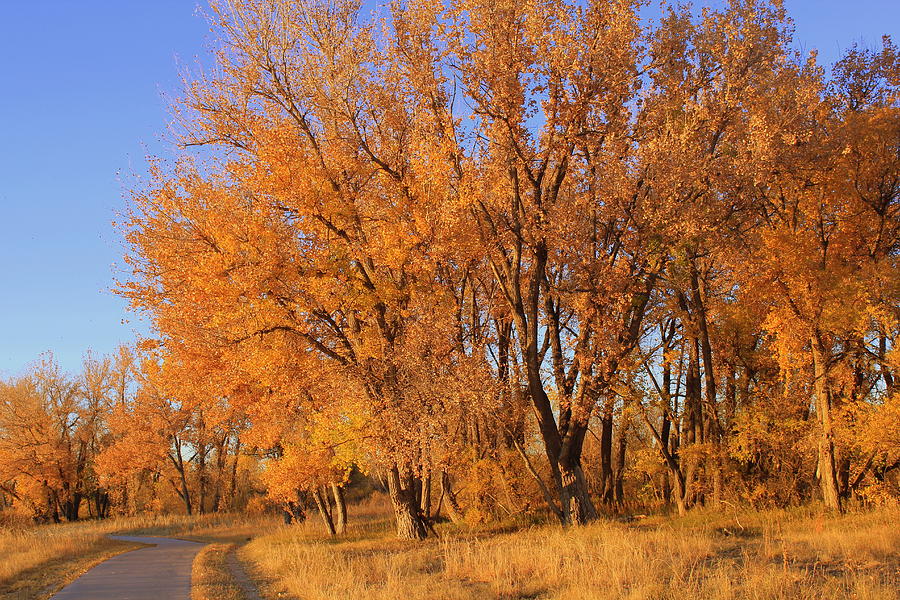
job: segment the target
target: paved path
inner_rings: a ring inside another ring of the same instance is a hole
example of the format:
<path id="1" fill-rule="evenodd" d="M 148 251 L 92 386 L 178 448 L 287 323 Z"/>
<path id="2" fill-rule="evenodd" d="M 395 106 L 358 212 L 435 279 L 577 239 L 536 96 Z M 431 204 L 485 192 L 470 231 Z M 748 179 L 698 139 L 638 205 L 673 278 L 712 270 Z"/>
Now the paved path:
<path id="1" fill-rule="evenodd" d="M 190 600 L 192 561 L 204 544 L 168 538 L 153 537 L 109 536 L 113 539 L 151 544 L 155 546 L 123 553 L 105 561 L 87 572 L 53 596 L 50 600 Z"/>

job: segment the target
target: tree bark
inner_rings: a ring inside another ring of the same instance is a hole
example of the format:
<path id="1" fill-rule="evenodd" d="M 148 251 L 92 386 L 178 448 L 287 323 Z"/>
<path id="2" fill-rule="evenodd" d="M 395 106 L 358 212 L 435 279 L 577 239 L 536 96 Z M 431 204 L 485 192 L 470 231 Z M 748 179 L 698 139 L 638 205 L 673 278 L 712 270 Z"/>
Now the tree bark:
<path id="1" fill-rule="evenodd" d="M 337 534 L 342 534 L 346 532 L 347 516 L 347 511 L 344 493 L 343 486 L 332 482 L 331 487 L 335 503 L 335 529 Z"/>
<path id="2" fill-rule="evenodd" d="M 335 526 L 329 507 L 328 499 L 323 492 L 323 487 L 316 487 L 313 493 L 317 507 L 326 529 L 330 536 L 336 536 L 336 531 Z"/>
<path id="3" fill-rule="evenodd" d="M 665 461 L 669 471 L 670 476 L 675 485 L 675 499 L 679 515 L 684 515 L 687 509 L 689 500 L 688 496 L 689 488 L 689 482 L 688 482 L 677 455 L 669 448 L 668 440 L 663 441 L 663 438 L 652 423 L 641 405 L 639 403 L 644 421 L 659 445 L 660 451 Z M 664 416 L 663 426 L 665 426 L 668 421 Z"/>
<path id="4" fill-rule="evenodd" d="M 295 494 L 296 500 L 292 501 L 288 501 L 284 504 L 283 511 L 283 515 L 285 524 L 298 524 L 304 522 L 307 517 L 305 508 L 306 504 L 304 497 L 305 495 L 301 489 L 296 489 Z"/>
<path id="5" fill-rule="evenodd" d="M 431 499 L 432 477 L 430 469 L 422 481 L 421 504 L 421 511 L 425 520 L 430 520 L 431 516 Z"/>
<path id="6" fill-rule="evenodd" d="M 660 445 L 664 448 L 669 448 L 669 443 L 671 423 L 667 412 L 663 414 L 663 421 L 661 429 L 661 436 Z M 669 471 L 663 472 L 662 491 L 663 501 L 667 506 L 671 501 L 671 480 Z"/>
<path id="7" fill-rule="evenodd" d="M 563 445 L 559 463 L 561 483 L 561 498 L 565 525 L 584 525 L 598 518 L 598 514 L 589 494 L 580 460 L 585 435 L 587 431 L 587 424 L 575 423 L 570 423 L 568 434 Z"/>
<path id="8" fill-rule="evenodd" d="M 230 482 L 228 502 L 232 508 L 236 506 L 237 476 L 241 444 L 240 440 L 237 436 L 235 439 L 233 460 L 230 475 Z"/>
<path id="9" fill-rule="evenodd" d="M 453 491 L 449 473 L 444 470 L 441 473 L 441 499 L 446 498 L 448 507 L 447 511 L 450 518 L 454 523 L 461 523 L 463 520 L 463 515 L 454 491 Z"/>
<path id="10" fill-rule="evenodd" d="M 687 419 L 683 419 L 683 430 L 681 438 L 689 446 L 703 443 L 704 439 L 702 405 L 700 383 L 699 352 L 697 336 L 690 336 L 685 340 L 688 346 L 688 370 L 685 381 L 685 411 Z M 702 496 L 694 491 L 694 482 L 699 479 L 700 460 L 695 456 L 683 461 L 684 489 L 689 496 L 684 498 L 685 503 L 703 502 Z"/>
<path id="11" fill-rule="evenodd" d="M 827 378 L 827 371 L 825 353 L 819 333 L 815 331 L 811 337 L 814 378 L 814 385 L 816 408 L 820 429 L 820 435 L 818 453 L 818 468 L 820 484 L 824 503 L 827 508 L 840 512 L 842 508 L 839 490 L 835 457 L 834 438 L 831 410 L 831 398 Z"/>
<path id="12" fill-rule="evenodd" d="M 409 468 L 401 480 L 400 468 L 395 465 L 390 470 L 388 474 L 388 484 L 389 494 L 395 514 L 398 539 L 420 540 L 427 537 L 427 528 L 419 507 L 416 496 L 415 476 Z"/>
<path id="13" fill-rule="evenodd" d="M 608 403 L 601 418 L 600 447 L 600 483 L 599 490 L 603 504 L 610 504 L 613 499 L 612 443 L 613 433 L 613 417 L 612 406 Z"/>
<path id="14" fill-rule="evenodd" d="M 615 484 L 614 487 L 614 500 L 617 506 L 621 508 L 624 502 L 624 480 L 625 464 L 627 445 L 627 435 L 629 426 L 627 414 L 621 417 L 621 421 L 619 430 L 614 475 Z"/>
<path id="15" fill-rule="evenodd" d="M 207 512 L 208 481 L 207 460 L 208 449 L 205 443 L 200 443 L 198 451 L 198 460 L 197 464 L 198 478 L 198 503 L 197 507 L 198 513 L 202 515 Z"/>
<path id="16" fill-rule="evenodd" d="M 562 498 L 566 523 L 572 525 L 583 525 L 597 519 L 598 515 L 588 492 L 581 464 L 561 466 L 562 490 Z"/>

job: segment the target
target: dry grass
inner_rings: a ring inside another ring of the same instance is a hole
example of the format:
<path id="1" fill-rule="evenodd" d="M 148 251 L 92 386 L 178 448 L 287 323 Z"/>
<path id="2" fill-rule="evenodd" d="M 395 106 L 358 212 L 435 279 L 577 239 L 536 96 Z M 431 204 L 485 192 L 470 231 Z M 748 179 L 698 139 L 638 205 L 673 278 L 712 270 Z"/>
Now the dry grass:
<path id="1" fill-rule="evenodd" d="M 227 515 L 151 517 L 2 530 L 0 534 L 0 599 L 46 598 L 55 589 L 104 558 L 134 546 L 105 539 L 107 532 L 179 537 L 212 543 L 199 554 L 194 565 L 194 599 L 215 598 L 238 600 L 242 589 L 228 565 L 229 553 L 252 537 L 236 554 L 254 566 L 254 574 L 271 580 L 275 585 L 264 588 L 267 597 L 289 596 L 310 600 L 342 598 L 463 600 L 488 598 L 597 599 L 611 598 L 714 599 L 900 599 L 900 508 L 886 508 L 831 518 L 811 508 L 789 511 L 714 513 L 695 512 L 683 518 L 655 517 L 631 524 L 606 522 L 575 530 L 544 526 L 509 532 L 459 530 L 448 524 L 438 529 L 442 537 L 419 543 L 395 540 L 383 498 L 351 509 L 351 530 L 339 539 L 325 539 L 315 514 L 302 526 L 282 526 L 274 518 Z"/>
<path id="2" fill-rule="evenodd" d="M 270 532 L 280 526 L 280 520 L 270 515 L 248 515 L 233 513 L 212 513 L 214 514 L 187 516 L 183 515 L 150 516 L 131 519 L 121 519 L 114 522 L 118 524 L 118 531 L 132 535 L 163 536 L 207 543 L 228 543 L 241 544 L 261 534 Z"/>
<path id="3" fill-rule="evenodd" d="M 233 544 L 216 543 L 205 546 L 197 555 L 193 563 L 192 572 L 191 600 L 243 600 L 243 594 L 229 571 L 227 564 L 227 554 L 235 549 Z"/>
<path id="4" fill-rule="evenodd" d="M 369 521 L 358 525 L 341 541 L 316 540 L 316 523 L 298 528 L 284 528 L 250 542 L 243 552 L 288 595 L 308 600 L 359 597 L 375 599 L 422 598 L 454 600 L 489 598 L 603 599 L 607 598 L 720 599 L 806 599 L 853 598 L 886 600 L 900 598 L 900 510 L 893 508 L 829 518 L 811 510 L 724 514 L 696 513 L 682 519 L 653 518 L 637 524 L 603 523 L 568 531 L 555 526 L 537 527 L 512 533 L 472 535 L 444 529 L 440 540 L 412 543 L 390 539 L 388 524 Z"/>

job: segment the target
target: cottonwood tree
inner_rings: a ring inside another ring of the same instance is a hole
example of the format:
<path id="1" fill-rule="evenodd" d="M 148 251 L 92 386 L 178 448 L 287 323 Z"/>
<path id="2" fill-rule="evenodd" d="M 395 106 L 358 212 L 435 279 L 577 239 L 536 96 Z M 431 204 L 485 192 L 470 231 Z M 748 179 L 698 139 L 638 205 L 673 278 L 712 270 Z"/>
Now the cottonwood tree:
<path id="1" fill-rule="evenodd" d="M 839 386 L 837 378 L 841 365 L 851 361 L 872 330 L 883 328 L 872 315 L 897 302 L 880 282 L 896 275 L 898 179 L 897 134 L 898 123 L 896 50 L 888 42 L 880 55 L 852 51 L 838 64 L 832 94 L 826 94 L 820 78 L 811 73 L 754 106 L 758 126 L 752 151 L 758 160 L 764 224 L 757 238 L 753 264 L 758 274 L 749 281 L 767 283 L 770 297 L 779 300 L 771 306 L 767 326 L 781 340 L 783 365 L 806 356 L 812 370 L 812 390 L 819 427 L 818 476 L 826 506 L 840 511 L 841 501 L 834 419 L 837 406 L 869 394 L 859 386 Z"/>
<path id="2" fill-rule="evenodd" d="M 36 520 L 73 521 L 79 519 L 83 502 L 90 502 L 90 510 L 97 517 L 106 517 L 109 506 L 106 490 L 99 484 L 94 468 L 94 457 L 108 444 L 107 421 L 111 400 L 113 363 L 108 359 L 96 359 L 87 354 L 84 363 L 82 375 L 76 378 L 63 373 L 51 356 L 44 356 L 25 377 L 0 385 L 0 485 L 14 500 L 29 507 Z"/>
<path id="3" fill-rule="evenodd" d="M 780 3 L 736 1 L 696 18 L 683 8 L 667 9 L 658 25 L 640 21 L 637 3 L 621 0 L 519 2 L 400 2 L 367 21 L 356 2 L 234 1 L 213 4 L 212 21 L 219 43 L 214 71 L 191 80 L 177 112 L 181 145 L 206 147 L 202 155 L 154 168 L 152 184 L 136 193 L 126 229 L 134 275 L 120 290 L 151 317 L 171 361 L 217 382 L 211 389 L 193 389 L 185 376 L 179 394 L 207 412 L 225 397 L 260 432 L 279 406 L 290 406 L 291 427 L 272 433 L 270 448 L 282 447 L 286 481 L 313 481 L 324 463 L 301 455 L 309 440 L 353 441 L 353 460 L 385 473 L 401 538 L 427 535 L 431 473 L 437 472 L 451 502 L 453 459 L 469 451 L 478 461 L 515 450 L 554 515 L 568 525 L 598 517 L 581 460 L 590 426 L 599 419 L 602 497 L 613 498 L 627 465 L 629 418 L 640 413 L 668 467 L 679 507 L 721 498 L 735 430 L 748 422 L 742 412 L 779 398 L 799 404 L 805 392 L 814 396 L 820 432 L 819 471 L 827 503 L 839 503 L 831 403 L 868 405 L 896 391 L 891 355 L 896 335 L 896 51 L 848 54 L 829 89 L 819 67 L 790 50 L 790 24 Z M 542 457 L 535 456 L 522 407 L 530 406 Z M 772 366 L 772 347 L 782 350 L 782 376 Z M 615 478 L 612 470 L 613 423 L 618 423 Z"/>

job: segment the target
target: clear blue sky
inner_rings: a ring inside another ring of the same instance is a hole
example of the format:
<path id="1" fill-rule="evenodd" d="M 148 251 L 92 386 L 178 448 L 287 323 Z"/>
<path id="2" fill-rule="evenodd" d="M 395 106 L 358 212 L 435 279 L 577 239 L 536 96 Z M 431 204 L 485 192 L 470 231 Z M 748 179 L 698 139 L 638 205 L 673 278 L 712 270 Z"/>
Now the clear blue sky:
<path id="1" fill-rule="evenodd" d="M 198 55 L 204 61 L 209 31 L 193 0 L 1 0 L 0 5 L 0 315 L 0 378 L 20 373 L 44 351 L 52 351 L 65 369 L 76 370 L 86 349 L 105 354 L 147 327 L 125 311 L 124 303 L 109 292 L 122 249 L 120 237 L 111 224 L 124 205 L 123 190 L 133 174 L 146 171 L 145 155 L 169 152 L 161 139 L 168 117 L 163 93 L 179 92 L 179 64 L 192 65 Z M 884 32 L 898 38 L 900 0 L 785 0 L 797 26 L 796 42 L 806 49 L 819 48 L 821 61 L 829 63 L 855 40 L 877 47 Z"/>

